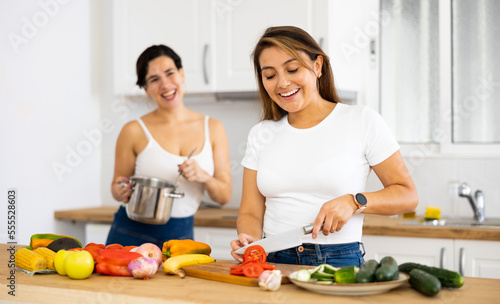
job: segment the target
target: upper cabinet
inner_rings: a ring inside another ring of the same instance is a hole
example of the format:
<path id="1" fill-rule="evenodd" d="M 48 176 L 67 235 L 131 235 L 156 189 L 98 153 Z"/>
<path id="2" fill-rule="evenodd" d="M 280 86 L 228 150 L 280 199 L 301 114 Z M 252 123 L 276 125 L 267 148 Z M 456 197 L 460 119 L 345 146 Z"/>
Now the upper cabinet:
<path id="1" fill-rule="evenodd" d="M 256 91 L 257 87 L 251 54 L 256 43 L 267 27 L 271 26 L 290 25 L 300 27 L 310 34 L 323 46 L 327 45 L 328 26 L 327 9 L 328 1 L 322 0 L 282 0 L 224 1 L 214 1 L 216 32 L 216 90 L 220 92 L 235 91 Z"/>
<path id="2" fill-rule="evenodd" d="M 193 93 L 211 91 L 214 87 L 214 79 L 210 73 L 212 61 L 211 56 L 213 52 L 212 45 L 214 31 L 212 25 L 212 2 L 202 0 L 114 0 L 113 5 L 113 64 L 114 90 L 115 94 L 124 95 L 137 93 L 135 64 L 140 54 L 150 45 L 164 44 L 172 48 L 181 57 L 186 79 L 186 92 Z"/>
<path id="3" fill-rule="evenodd" d="M 230 0 L 115 0 L 112 7 L 113 13 L 112 29 L 114 93 L 118 95 L 128 95 L 137 93 L 135 66 L 136 60 L 143 50 L 154 44 L 164 44 L 175 50 L 182 59 L 186 80 L 186 93 L 255 91 L 257 87 L 254 74 L 251 53 L 258 39 L 268 26 L 285 25 L 295 25 L 307 31 L 320 43 L 326 47 L 328 33 L 327 0 L 256 0 L 252 1 Z"/>

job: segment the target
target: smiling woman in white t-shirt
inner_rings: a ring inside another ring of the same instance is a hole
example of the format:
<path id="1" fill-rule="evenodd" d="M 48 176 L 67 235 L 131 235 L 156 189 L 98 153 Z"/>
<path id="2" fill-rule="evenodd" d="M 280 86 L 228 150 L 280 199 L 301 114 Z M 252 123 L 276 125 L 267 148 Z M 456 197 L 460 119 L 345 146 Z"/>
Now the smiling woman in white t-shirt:
<path id="1" fill-rule="evenodd" d="M 317 265 L 325 262 L 338 267 L 354 265 L 359 266 L 364 262 L 361 239 L 362 233 L 363 214 L 392 215 L 414 210 L 418 203 L 417 191 L 400 155 L 398 143 L 378 113 L 366 106 L 351 106 L 343 104 L 336 91 L 329 59 L 310 35 L 297 27 L 272 27 L 267 29 L 257 44 L 253 53 L 255 68 L 263 110 L 263 120 L 250 130 L 246 153 L 242 163 L 244 167 L 242 198 L 237 223 L 238 239 L 231 241 L 232 254 L 235 259 L 242 260 L 234 251 L 263 237 L 272 236 L 294 228 L 314 223 L 313 233 L 302 238 L 302 245 L 277 252 L 268 253 L 268 262 Z M 372 169 L 385 187 L 377 192 L 365 192 L 366 181 Z"/>

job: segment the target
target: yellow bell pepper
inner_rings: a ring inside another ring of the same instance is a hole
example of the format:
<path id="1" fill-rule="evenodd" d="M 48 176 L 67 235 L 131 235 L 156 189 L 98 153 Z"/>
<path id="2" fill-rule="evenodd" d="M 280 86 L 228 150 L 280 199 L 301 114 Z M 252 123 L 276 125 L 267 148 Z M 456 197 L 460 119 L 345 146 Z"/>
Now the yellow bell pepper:
<path id="1" fill-rule="evenodd" d="M 164 262 L 168 258 L 180 255 L 187 254 L 203 254 L 210 255 L 211 251 L 211 247 L 207 244 L 188 239 L 183 240 L 171 240 L 164 242 L 162 250 L 163 258 Z"/>

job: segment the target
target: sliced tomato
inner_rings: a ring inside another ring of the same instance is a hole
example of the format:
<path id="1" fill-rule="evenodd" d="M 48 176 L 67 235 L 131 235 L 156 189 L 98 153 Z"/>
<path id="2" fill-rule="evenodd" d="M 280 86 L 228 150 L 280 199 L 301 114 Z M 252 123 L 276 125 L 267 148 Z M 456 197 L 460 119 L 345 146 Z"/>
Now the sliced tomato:
<path id="1" fill-rule="evenodd" d="M 261 275 L 264 270 L 264 269 L 261 263 L 249 263 L 243 266 L 242 267 L 242 271 L 244 276 L 251 278 L 257 278 Z"/>
<path id="2" fill-rule="evenodd" d="M 266 262 L 267 255 L 263 247 L 259 245 L 254 245 L 249 247 L 244 251 L 243 258 L 244 262 L 247 262 L 254 261 L 263 263 Z"/>

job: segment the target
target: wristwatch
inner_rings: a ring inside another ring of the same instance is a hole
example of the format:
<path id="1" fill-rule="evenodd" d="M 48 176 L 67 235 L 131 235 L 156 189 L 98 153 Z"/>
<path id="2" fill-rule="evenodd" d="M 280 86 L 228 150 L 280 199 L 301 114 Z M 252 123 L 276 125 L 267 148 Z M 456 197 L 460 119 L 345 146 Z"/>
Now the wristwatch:
<path id="1" fill-rule="evenodd" d="M 358 214 L 363 212 L 366 208 L 367 204 L 367 200 L 365 196 L 361 193 L 356 193 L 358 194 L 354 195 L 354 201 L 358 208 L 354 213 L 354 214 Z"/>

